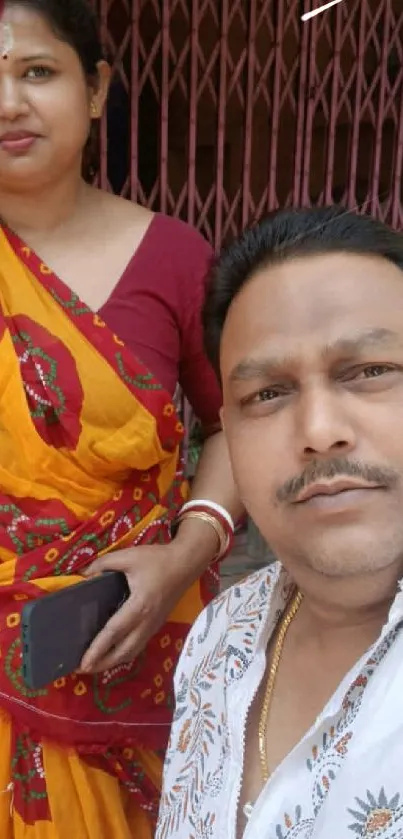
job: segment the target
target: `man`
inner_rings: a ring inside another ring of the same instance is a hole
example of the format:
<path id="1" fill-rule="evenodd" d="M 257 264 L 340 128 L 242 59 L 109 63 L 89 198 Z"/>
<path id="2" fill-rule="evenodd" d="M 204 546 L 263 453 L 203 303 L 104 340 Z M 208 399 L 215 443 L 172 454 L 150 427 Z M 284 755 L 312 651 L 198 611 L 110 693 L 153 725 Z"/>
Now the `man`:
<path id="1" fill-rule="evenodd" d="M 403 839 L 403 596 L 399 584 L 403 569 L 403 237 L 371 219 L 333 208 L 280 212 L 247 232 L 217 261 L 205 313 L 207 344 L 211 360 L 220 369 L 224 398 L 223 419 L 236 479 L 244 505 L 280 560 L 221 595 L 200 617 L 188 638 L 176 676 L 176 712 L 167 759 L 157 839 L 346 839 L 350 837 Z"/>

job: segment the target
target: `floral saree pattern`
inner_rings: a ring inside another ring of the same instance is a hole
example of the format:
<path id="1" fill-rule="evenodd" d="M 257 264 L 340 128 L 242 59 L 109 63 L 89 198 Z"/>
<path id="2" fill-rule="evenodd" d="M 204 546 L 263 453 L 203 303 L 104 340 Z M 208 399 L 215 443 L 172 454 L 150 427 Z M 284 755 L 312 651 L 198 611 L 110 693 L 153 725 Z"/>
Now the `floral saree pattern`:
<path id="1" fill-rule="evenodd" d="M 167 623 L 132 664 L 92 677 L 74 674 L 38 691 L 28 690 L 22 677 L 21 614 L 24 603 L 80 581 L 83 570 L 98 556 L 124 547 L 168 541 L 170 522 L 186 496 L 187 488 L 181 476 L 180 452 L 183 429 L 170 396 L 97 314 L 93 312 L 26 246 L 10 231 L 0 230 L 0 735 L 10 739 L 9 781 L 6 769 L 0 771 L 0 781 L 12 794 L 12 809 L 24 825 L 53 822 L 53 809 L 49 794 L 53 774 L 59 772 L 58 788 L 62 789 L 66 756 L 86 767 L 86 777 L 98 771 L 135 800 L 137 807 L 154 816 L 158 805 L 158 771 L 147 771 L 147 764 L 166 748 L 172 712 L 172 674 L 191 623 L 215 591 L 215 573 L 213 568 L 185 594 Z M 124 836 L 111 825 L 105 835 Z M 53 743 L 55 751 L 45 761 L 44 752 Z M 0 802 L 0 824 L 5 804 Z M 60 836 L 50 831 L 45 837 Z"/>

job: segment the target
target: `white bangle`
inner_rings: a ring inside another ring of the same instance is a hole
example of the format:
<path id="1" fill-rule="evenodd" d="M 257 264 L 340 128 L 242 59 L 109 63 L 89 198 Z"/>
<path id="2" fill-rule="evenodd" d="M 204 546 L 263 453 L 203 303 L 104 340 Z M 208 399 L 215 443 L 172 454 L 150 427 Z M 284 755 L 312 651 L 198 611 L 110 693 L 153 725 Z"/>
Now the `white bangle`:
<path id="1" fill-rule="evenodd" d="M 217 503 L 209 500 L 195 498 L 184 504 L 180 511 L 180 515 L 188 511 L 196 509 L 199 506 L 209 509 L 224 518 L 227 523 L 233 532 L 235 531 L 235 525 L 231 515 L 229 513 L 224 507 Z"/>

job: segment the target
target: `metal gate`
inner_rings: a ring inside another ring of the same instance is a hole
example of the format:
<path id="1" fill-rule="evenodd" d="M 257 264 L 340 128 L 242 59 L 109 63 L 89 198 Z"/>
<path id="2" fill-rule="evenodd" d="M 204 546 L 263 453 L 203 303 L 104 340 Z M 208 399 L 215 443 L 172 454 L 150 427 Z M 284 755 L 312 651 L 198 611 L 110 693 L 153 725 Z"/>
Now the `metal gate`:
<path id="1" fill-rule="evenodd" d="M 108 113 L 101 127 L 101 184 L 157 210 L 177 215 L 196 226 L 216 247 L 267 211 L 279 207 L 341 202 L 350 207 L 359 207 L 403 230 L 403 0 L 346 0 L 304 23 L 300 15 L 320 4 L 320 0 L 96 0 L 105 48 L 115 70 Z"/>

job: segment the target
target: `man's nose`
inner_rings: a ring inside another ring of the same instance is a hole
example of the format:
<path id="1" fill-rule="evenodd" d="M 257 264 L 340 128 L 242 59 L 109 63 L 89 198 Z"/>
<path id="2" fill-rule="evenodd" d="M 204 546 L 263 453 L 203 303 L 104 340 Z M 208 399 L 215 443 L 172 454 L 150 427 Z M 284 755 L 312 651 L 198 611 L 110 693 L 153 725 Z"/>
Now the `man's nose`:
<path id="1" fill-rule="evenodd" d="M 337 452 L 345 454 L 354 449 L 356 442 L 356 435 L 351 417 L 343 401 L 343 395 L 331 391 L 331 389 L 317 387 L 301 397 L 296 419 L 296 429 L 299 442 L 300 456 L 307 458 L 330 455 L 334 456 Z"/>

